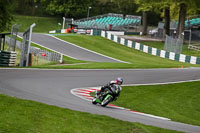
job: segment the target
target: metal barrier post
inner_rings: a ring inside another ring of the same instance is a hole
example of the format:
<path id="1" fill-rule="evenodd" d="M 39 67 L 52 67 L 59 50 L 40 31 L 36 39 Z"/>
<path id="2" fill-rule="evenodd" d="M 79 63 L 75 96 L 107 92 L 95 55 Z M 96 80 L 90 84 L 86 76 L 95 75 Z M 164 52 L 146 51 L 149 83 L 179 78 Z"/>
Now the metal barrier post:
<path id="1" fill-rule="evenodd" d="M 24 66 L 28 67 L 29 65 L 29 56 L 31 43 L 32 31 L 33 28 L 36 24 L 35 23 L 31 25 L 30 28 L 25 31 L 23 35 L 23 39 L 21 53 L 20 61 L 20 65 L 21 67 Z M 28 45 L 27 43 L 28 41 Z"/>

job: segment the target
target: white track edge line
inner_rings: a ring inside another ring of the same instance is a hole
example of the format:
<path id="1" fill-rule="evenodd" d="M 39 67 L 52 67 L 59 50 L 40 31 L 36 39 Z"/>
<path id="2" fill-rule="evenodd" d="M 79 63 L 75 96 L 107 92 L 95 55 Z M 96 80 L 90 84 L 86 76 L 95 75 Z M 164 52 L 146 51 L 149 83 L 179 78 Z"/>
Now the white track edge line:
<path id="1" fill-rule="evenodd" d="M 110 57 L 96 52 L 82 47 L 72 43 L 66 41 L 58 38 L 52 35 L 46 34 L 44 35 L 50 36 L 56 39 L 69 44 L 84 50 L 91 52 L 104 57 L 117 61 L 122 63 L 131 64 L 131 63 L 123 61 Z"/>
<path id="2" fill-rule="evenodd" d="M 64 55 L 73 59 L 79 60 L 76 58 L 63 53 L 57 51 L 47 47 L 35 42 L 31 41 L 31 42 L 37 44 L 35 45 L 39 45 L 39 46 L 50 50 L 57 53 Z M 17 36 L 22 39 L 22 37 L 18 35 Z"/>
<path id="3" fill-rule="evenodd" d="M 141 86 L 154 85 L 160 85 L 171 84 L 182 83 L 189 82 L 200 81 L 200 79 L 197 79 L 193 80 L 187 80 L 183 81 L 185 80 L 181 81 L 168 82 L 158 83 L 154 83 L 140 84 L 131 84 L 121 85 L 124 86 Z"/>

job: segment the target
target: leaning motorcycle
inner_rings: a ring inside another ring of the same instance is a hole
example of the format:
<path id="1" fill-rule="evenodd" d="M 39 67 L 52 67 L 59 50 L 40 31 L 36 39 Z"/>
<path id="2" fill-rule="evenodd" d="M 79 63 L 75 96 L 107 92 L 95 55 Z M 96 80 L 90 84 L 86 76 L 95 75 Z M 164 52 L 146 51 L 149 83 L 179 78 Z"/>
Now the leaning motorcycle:
<path id="1" fill-rule="evenodd" d="M 98 95 L 97 96 L 97 92 L 96 90 L 95 95 L 93 99 L 92 98 L 92 103 L 94 104 L 98 104 L 97 103 L 101 105 L 103 107 L 104 107 L 110 103 L 111 102 L 116 100 L 117 99 L 116 95 L 119 95 L 120 91 L 115 87 L 110 87 L 110 89 L 106 88 L 105 91 Z"/>

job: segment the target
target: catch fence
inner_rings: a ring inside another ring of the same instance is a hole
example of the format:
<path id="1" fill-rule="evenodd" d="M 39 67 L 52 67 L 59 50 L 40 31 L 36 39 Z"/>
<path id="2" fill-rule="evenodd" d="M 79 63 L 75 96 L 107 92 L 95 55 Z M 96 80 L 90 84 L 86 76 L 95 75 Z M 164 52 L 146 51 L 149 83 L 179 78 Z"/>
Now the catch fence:
<path id="1" fill-rule="evenodd" d="M 166 36 L 165 45 L 164 46 L 164 50 L 168 52 L 173 52 L 177 54 L 181 54 L 182 50 L 183 43 L 183 39 L 181 38 L 175 38 L 168 36 Z"/>
<path id="2" fill-rule="evenodd" d="M 43 59 L 48 61 L 52 61 L 62 63 L 62 58 L 63 58 L 61 53 L 53 52 L 46 50 L 41 49 L 36 47 L 31 46 L 30 49 L 30 53 L 32 53 L 35 57 L 36 55 L 39 59 Z M 21 43 L 20 41 L 16 41 L 16 48 L 20 49 L 21 51 L 22 47 Z M 10 40 L 11 38 L 6 36 L 6 41 L 9 46 L 10 44 L 11 41 Z"/>

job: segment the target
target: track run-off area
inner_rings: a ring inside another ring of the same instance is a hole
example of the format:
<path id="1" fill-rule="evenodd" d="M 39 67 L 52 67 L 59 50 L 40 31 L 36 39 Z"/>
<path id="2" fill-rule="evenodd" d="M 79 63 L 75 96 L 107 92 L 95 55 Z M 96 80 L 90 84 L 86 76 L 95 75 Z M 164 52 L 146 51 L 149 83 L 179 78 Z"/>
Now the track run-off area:
<path id="1" fill-rule="evenodd" d="M 119 76 L 124 78 L 124 84 L 133 86 L 134 85 L 163 84 L 181 82 L 195 81 L 200 80 L 200 68 L 194 68 L 172 69 L 131 69 L 127 70 L 113 69 L 114 70 L 102 69 L 91 70 L 83 69 L 26 69 L 8 68 L 0 68 L 0 92 L 11 96 L 15 96 L 20 98 L 32 100 L 44 103 L 74 110 L 96 114 L 104 115 L 108 116 L 122 120 L 132 122 L 137 122 L 148 125 L 179 131 L 196 133 L 200 132 L 200 127 L 192 125 L 172 121 L 168 119 L 162 119 L 158 117 L 153 117 L 149 114 L 150 115 L 144 115 L 140 113 L 134 113 L 132 111 L 118 107 L 111 106 L 105 107 L 106 108 L 97 105 L 93 105 L 91 101 L 85 100 L 72 94 L 72 90 L 76 88 L 87 88 L 93 86 L 101 86 L 107 84 L 109 81 L 114 79 Z"/>

